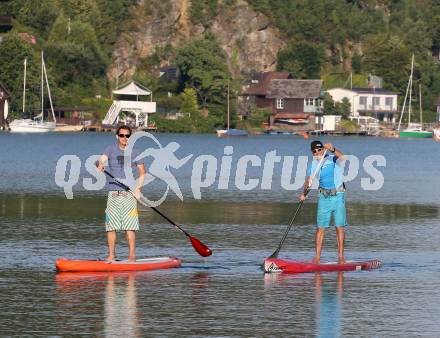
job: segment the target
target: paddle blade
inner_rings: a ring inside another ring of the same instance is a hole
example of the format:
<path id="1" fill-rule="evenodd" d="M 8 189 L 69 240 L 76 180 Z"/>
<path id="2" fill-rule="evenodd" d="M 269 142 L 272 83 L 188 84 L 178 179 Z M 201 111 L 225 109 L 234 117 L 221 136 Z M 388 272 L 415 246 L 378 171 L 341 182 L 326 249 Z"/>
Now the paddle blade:
<path id="1" fill-rule="evenodd" d="M 194 237 L 190 236 L 189 236 L 191 243 L 195 250 L 203 257 L 207 257 L 211 255 L 212 255 L 212 253 L 211 249 L 202 243 L 201 241 Z"/>

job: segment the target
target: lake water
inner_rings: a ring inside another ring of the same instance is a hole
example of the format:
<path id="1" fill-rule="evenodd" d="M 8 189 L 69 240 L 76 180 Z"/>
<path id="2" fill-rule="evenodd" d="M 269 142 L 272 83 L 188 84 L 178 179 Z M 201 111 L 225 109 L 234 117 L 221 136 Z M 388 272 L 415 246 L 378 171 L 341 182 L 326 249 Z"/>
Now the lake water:
<path id="1" fill-rule="evenodd" d="M 160 271 L 112 274 L 55 274 L 54 262 L 57 257 L 82 258 L 103 258 L 107 254 L 103 222 L 105 191 L 85 191 L 81 179 L 93 177 L 83 168 L 88 156 L 99 153 L 115 139 L 110 134 L 92 133 L 33 135 L 14 135 L 0 132 L 0 220 L 0 287 L 1 293 L 0 336 L 73 336 L 144 337 L 148 336 L 191 337 L 267 337 L 271 336 L 328 337 L 440 337 L 440 325 L 436 319 L 440 310 L 438 283 L 440 279 L 440 260 L 438 240 L 440 236 L 440 181 L 438 172 L 440 145 L 430 140 L 407 140 L 358 137 L 321 138 L 334 143 L 343 152 L 358 156 L 361 171 L 348 185 L 347 200 L 349 223 L 346 246 L 347 259 L 379 258 L 384 264 L 381 269 L 364 272 L 289 275 L 263 274 L 260 268 L 262 261 L 274 251 L 296 206 L 299 190 L 285 190 L 281 183 L 282 163 L 286 156 L 309 156 L 309 141 L 299 137 L 260 136 L 243 139 L 222 139 L 209 135 L 186 135 L 154 134 L 164 147 L 172 141 L 181 144 L 176 154 L 179 159 L 192 154 L 192 158 L 179 169 L 173 170 L 184 198 L 181 202 L 172 191 L 159 209 L 213 249 L 213 256 L 204 259 L 197 255 L 185 236 L 149 210 L 140 210 L 141 229 L 137 237 L 137 256 L 173 255 L 183 259 L 183 268 Z M 280 254 L 280 258 L 309 259 L 313 256 L 316 191 L 312 191 L 286 241 Z M 211 186 L 201 188 L 201 200 L 194 198 L 191 180 L 195 159 L 202 155 L 210 155 L 217 159 L 219 169 L 225 146 L 233 146 L 232 169 L 228 189 L 218 189 L 218 174 Z M 256 155 L 264 161 L 266 154 L 274 150 L 283 159 L 274 165 L 272 187 L 261 188 L 262 166 L 249 167 L 247 179 L 260 179 L 260 185 L 246 192 L 237 188 L 234 175 L 237 162 L 243 155 Z M 82 168 L 78 182 L 73 188 L 74 199 L 68 200 L 55 182 L 56 164 L 61 155 L 78 155 Z M 382 189 L 368 191 L 362 190 L 362 179 L 371 177 L 362 166 L 364 159 L 371 155 L 382 155 L 386 160 L 386 167 L 376 167 L 385 178 Z M 326 232 L 323 261 L 336 259 L 336 241 L 333 228 Z M 165 187 L 155 181 L 145 187 L 145 193 L 150 199 L 161 197 Z M 118 257 L 127 256 L 126 243 L 121 237 L 118 244 Z"/>

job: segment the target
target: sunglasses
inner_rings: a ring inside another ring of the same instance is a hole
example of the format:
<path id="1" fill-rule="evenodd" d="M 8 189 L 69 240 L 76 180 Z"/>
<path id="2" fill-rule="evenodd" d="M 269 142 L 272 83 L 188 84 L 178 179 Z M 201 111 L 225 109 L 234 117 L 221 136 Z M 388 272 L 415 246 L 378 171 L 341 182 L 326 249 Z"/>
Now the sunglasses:
<path id="1" fill-rule="evenodd" d="M 314 148 L 313 153 L 317 153 L 323 150 L 323 148 L 317 148 L 319 149 L 315 149 Z"/>
<path id="2" fill-rule="evenodd" d="M 131 134 L 119 134 L 117 135 L 121 138 L 128 138 L 126 139 L 130 138 Z"/>

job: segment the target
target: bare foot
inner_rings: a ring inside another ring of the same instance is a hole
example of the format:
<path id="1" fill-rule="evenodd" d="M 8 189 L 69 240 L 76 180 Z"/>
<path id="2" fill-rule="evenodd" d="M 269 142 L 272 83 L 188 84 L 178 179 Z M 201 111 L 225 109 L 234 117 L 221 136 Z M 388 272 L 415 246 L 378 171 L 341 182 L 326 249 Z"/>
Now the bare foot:
<path id="1" fill-rule="evenodd" d="M 341 264 L 345 264 L 346 262 L 344 257 L 339 257 L 338 259 L 338 263 Z"/>
<path id="2" fill-rule="evenodd" d="M 313 264 L 320 264 L 320 258 L 314 257 L 312 261 Z"/>
<path id="3" fill-rule="evenodd" d="M 109 261 L 113 261 L 117 258 L 114 256 L 109 256 L 111 255 L 107 256 L 108 257 L 104 260 Z"/>
<path id="4" fill-rule="evenodd" d="M 131 262 L 136 262 L 136 257 L 128 257 L 128 261 Z"/>

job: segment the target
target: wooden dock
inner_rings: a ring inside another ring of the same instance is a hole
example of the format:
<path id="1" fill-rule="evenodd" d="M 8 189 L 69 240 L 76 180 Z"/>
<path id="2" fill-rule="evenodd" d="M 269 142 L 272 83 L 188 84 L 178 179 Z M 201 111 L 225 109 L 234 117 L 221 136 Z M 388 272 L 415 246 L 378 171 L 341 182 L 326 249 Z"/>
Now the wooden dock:
<path id="1" fill-rule="evenodd" d="M 112 126 L 94 125 L 87 125 L 89 126 L 84 126 L 83 131 L 96 132 L 111 132 L 116 131 L 117 127 L 116 126 Z"/>
<path id="2" fill-rule="evenodd" d="M 309 135 L 318 136 L 324 135 L 333 136 L 369 136 L 368 132 L 366 131 L 347 132 L 337 131 L 324 131 L 316 130 L 314 131 L 309 131 L 308 133 Z"/>

